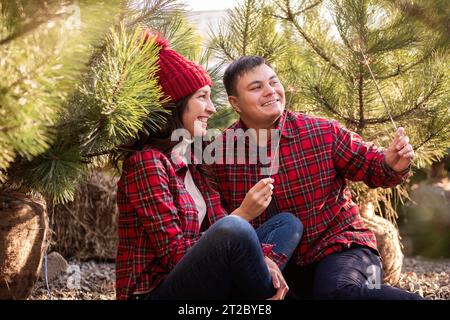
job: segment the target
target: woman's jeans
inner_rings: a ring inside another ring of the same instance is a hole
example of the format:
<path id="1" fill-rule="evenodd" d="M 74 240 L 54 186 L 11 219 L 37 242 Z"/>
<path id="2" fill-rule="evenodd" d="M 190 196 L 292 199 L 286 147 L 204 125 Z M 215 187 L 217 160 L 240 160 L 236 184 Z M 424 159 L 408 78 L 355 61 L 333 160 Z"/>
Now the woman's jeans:
<path id="1" fill-rule="evenodd" d="M 254 228 L 243 218 L 233 215 L 223 218 L 210 227 L 180 261 L 161 284 L 147 295 L 135 296 L 136 299 L 164 300 L 225 299 L 266 299 L 272 297 L 276 291 L 273 286 L 271 276 L 264 258 L 260 243 L 263 242 L 275 245 L 273 251 L 285 254 L 289 259 L 300 241 L 303 230 L 300 220 L 289 213 L 281 213 L 274 216 L 263 225 L 255 232 Z"/>

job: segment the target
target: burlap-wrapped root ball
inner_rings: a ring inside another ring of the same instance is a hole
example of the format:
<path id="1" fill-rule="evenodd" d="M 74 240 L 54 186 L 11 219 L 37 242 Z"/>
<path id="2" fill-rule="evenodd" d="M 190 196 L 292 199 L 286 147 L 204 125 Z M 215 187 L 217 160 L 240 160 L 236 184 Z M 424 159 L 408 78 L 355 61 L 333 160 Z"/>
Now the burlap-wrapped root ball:
<path id="1" fill-rule="evenodd" d="M 49 230 L 48 227 L 48 219 L 45 201 L 39 196 L 35 195 L 33 196 L 9 190 L 0 190 L 0 300 L 7 299 L 26 299 L 30 294 L 38 277 L 42 264 L 42 258 L 47 247 Z"/>
<path id="2" fill-rule="evenodd" d="M 384 273 L 383 282 L 393 285 L 397 284 L 400 278 L 404 255 L 401 248 L 400 237 L 397 229 L 391 222 L 384 218 L 375 214 L 374 213 L 373 204 L 369 203 L 361 208 L 361 217 L 365 225 L 375 234 L 377 242 L 378 249 L 382 258 L 383 272 Z"/>

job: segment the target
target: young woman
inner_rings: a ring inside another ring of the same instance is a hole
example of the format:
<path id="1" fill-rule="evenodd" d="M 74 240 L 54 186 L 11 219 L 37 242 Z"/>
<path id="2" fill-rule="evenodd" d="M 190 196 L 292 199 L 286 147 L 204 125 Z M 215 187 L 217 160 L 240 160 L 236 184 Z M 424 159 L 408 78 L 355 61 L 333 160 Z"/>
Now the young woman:
<path id="1" fill-rule="evenodd" d="M 119 244 L 116 265 L 116 293 L 118 299 L 150 299 L 154 300 L 185 299 L 221 299 L 234 298 L 257 299 L 283 299 L 288 289 L 280 270 L 291 256 L 299 241 L 303 230 L 300 221 L 289 213 L 279 213 L 255 231 L 248 221 L 262 213 L 270 203 L 273 187 L 271 178 L 262 179 L 250 190 L 239 208 L 229 214 L 222 208 L 219 194 L 215 191 L 209 170 L 205 165 L 192 165 L 184 156 L 183 150 L 191 147 L 192 138 L 201 137 L 206 133 L 207 120 L 216 112 L 210 98 L 211 79 L 204 69 L 169 48 L 167 40 L 148 32 L 146 38 L 155 38 L 160 47 L 159 60 L 159 85 L 171 102 L 165 107 L 172 111 L 162 129 L 155 131 L 144 128 L 139 132 L 138 138 L 123 151 L 123 171 L 118 185 L 117 200 L 120 213 L 119 222 Z M 175 129 L 184 129 L 191 135 L 180 142 L 170 140 Z"/>

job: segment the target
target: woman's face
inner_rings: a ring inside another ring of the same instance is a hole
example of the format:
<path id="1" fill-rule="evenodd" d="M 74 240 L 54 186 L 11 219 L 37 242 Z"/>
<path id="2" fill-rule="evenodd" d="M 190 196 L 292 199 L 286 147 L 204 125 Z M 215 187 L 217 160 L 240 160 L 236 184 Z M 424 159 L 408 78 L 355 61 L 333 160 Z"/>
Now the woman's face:
<path id="1" fill-rule="evenodd" d="M 182 121 L 184 128 L 188 130 L 192 137 L 198 136 L 202 136 L 206 134 L 207 126 L 207 121 L 216 111 L 216 110 L 210 98 L 211 90 L 208 85 L 201 88 L 195 92 L 187 102 L 187 107 L 185 111 L 182 116 Z"/>

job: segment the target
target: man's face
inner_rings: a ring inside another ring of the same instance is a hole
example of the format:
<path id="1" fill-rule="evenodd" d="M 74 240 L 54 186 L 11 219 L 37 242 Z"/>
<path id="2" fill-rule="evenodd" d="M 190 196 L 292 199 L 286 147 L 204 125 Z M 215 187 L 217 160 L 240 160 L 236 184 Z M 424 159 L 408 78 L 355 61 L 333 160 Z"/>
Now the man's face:
<path id="1" fill-rule="evenodd" d="M 243 122 L 250 128 L 267 128 L 272 127 L 283 111 L 285 106 L 285 94 L 284 89 L 273 69 L 265 64 L 262 64 L 249 71 L 238 78 L 236 84 L 237 96 L 229 96 L 229 101 L 233 107 L 239 114 Z"/>

